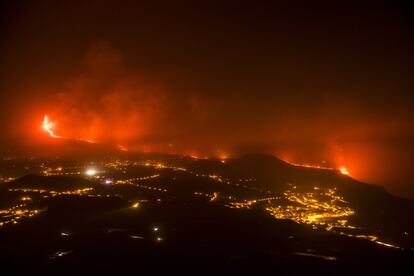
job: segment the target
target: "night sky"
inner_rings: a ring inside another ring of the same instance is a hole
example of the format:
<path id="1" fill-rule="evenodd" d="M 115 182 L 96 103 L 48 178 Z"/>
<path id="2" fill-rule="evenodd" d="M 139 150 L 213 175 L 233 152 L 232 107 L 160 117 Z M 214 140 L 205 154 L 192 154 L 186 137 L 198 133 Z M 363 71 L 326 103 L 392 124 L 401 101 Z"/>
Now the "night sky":
<path id="1" fill-rule="evenodd" d="M 403 3 L 375 1 L 356 4 L 348 0 L 342 5 L 330 1 L 301 5 L 297 2 L 289 6 L 257 1 L 158 1 L 85 1 L 2 1 L 0 20 L 0 121 L 2 129 L 0 150 L 5 156 L 23 152 L 29 156 L 32 145 L 47 144 L 46 134 L 40 128 L 45 113 L 55 122 L 55 132 L 60 136 L 118 145 L 132 151 L 153 151 L 185 154 L 203 157 L 231 157 L 254 152 L 273 154 L 289 162 L 324 165 L 334 167 L 346 166 L 353 178 L 382 185 L 392 192 L 407 197 L 414 197 L 414 108 L 414 8 Z"/>

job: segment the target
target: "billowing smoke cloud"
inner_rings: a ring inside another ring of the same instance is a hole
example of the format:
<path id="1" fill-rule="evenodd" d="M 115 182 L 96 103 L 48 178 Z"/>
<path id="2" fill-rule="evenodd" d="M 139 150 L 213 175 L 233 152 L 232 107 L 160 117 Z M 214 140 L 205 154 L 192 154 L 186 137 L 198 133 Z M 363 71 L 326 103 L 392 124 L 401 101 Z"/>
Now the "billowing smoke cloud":
<path id="1" fill-rule="evenodd" d="M 64 81 L 62 87 L 49 98 L 50 107 L 45 111 L 55 123 L 55 132 L 61 136 L 69 138 L 115 144 L 131 150 L 181 152 L 185 151 L 189 153 L 201 152 L 199 147 L 207 142 L 205 138 L 212 138 L 215 136 L 207 134 L 215 127 L 210 123 L 216 119 L 215 115 L 219 113 L 220 102 L 203 98 L 194 93 L 185 94 L 177 92 L 171 93 L 156 76 L 150 76 L 143 72 L 133 72 L 125 66 L 122 54 L 108 43 L 100 42 L 93 44 L 88 50 L 83 60 L 83 67 L 81 73 Z"/>
<path id="2" fill-rule="evenodd" d="M 170 7 L 139 1 L 127 1 L 121 5 L 115 1 L 88 3 L 74 0 L 63 3 L 55 1 L 35 2 L 25 5 L 13 4 L 3 12 L 0 75 L 0 118 L 3 130 L 0 140 L 1 151 L 9 153 L 24 149 L 18 142 L 32 144 L 46 141 L 40 125 L 45 114 L 55 121 L 56 133 L 63 137 L 92 140 L 113 145 L 121 145 L 131 150 L 163 151 L 203 156 L 233 156 L 250 152 L 271 153 L 295 163 L 308 163 L 335 167 L 346 166 L 355 178 L 385 185 L 397 192 L 407 191 L 414 195 L 411 165 L 414 161 L 413 135 L 413 36 L 406 10 L 393 10 L 387 5 L 379 9 L 299 9 L 295 6 L 285 10 L 278 6 L 262 6 L 252 9 L 252 5 L 203 5 L 194 7 L 174 5 Z M 108 41 L 94 43 L 87 49 L 93 39 Z"/>
<path id="3" fill-rule="evenodd" d="M 163 115 L 168 107 L 167 102 L 167 97 L 160 85 L 145 78 L 145 76 L 131 75 L 124 67 L 121 54 L 107 43 L 100 42 L 92 46 L 88 51 L 85 57 L 84 68 L 81 74 L 66 81 L 62 89 L 53 98 L 53 107 L 50 114 L 57 122 L 56 130 L 61 136 L 105 142 L 125 143 L 137 141 L 139 139 L 145 139 L 145 136 L 154 131 L 154 126 L 159 125 Z"/>
<path id="4" fill-rule="evenodd" d="M 85 53 L 80 66 L 62 78 L 53 81 L 48 80 L 42 85 L 30 90 L 30 97 L 19 101 L 27 106 L 35 106 L 36 121 L 30 121 L 32 129 L 40 123 L 45 113 L 55 122 L 55 133 L 62 137 L 99 142 L 134 151 L 154 151 L 194 155 L 202 157 L 229 157 L 252 152 L 270 153 L 290 162 L 339 168 L 345 166 L 353 177 L 369 182 L 382 184 L 398 190 L 398 186 L 393 181 L 398 178 L 394 171 L 399 171 L 405 176 L 410 174 L 410 155 L 406 148 L 410 143 L 414 127 L 410 119 L 410 112 L 404 109 L 396 110 L 391 114 L 381 111 L 381 107 L 364 99 L 360 102 L 352 94 L 320 92 L 307 89 L 305 94 L 295 91 L 295 87 L 285 87 L 276 83 L 250 83 L 239 79 L 240 84 L 235 83 L 234 87 L 213 77 L 199 80 L 194 77 L 197 73 L 187 76 L 184 71 L 168 80 L 161 71 L 157 74 L 139 66 L 130 67 L 122 52 L 106 42 L 93 43 Z M 21 137 L 34 136 L 23 131 L 20 124 L 14 124 Z M 34 91 L 48 91 L 39 94 L 37 101 L 32 102 Z M 22 120 L 32 119 L 25 113 L 21 113 Z M 404 185 L 407 178 L 402 177 L 398 181 Z M 269 93 L 268 85 L 274 85 Z"/>
<path id="5" fill-rule="evenodd" d="M 204 91 L 191 90 L 179 91 L 165 83 L 162 77 L 139 70 L 135 71 L 128 67 L 121 52 L 106 42 L 96 42 L 88 49 L 83 59 L 80 73 L 63 81 L 63 85 L 49 98 L 50 105 L 46 111 L 56 123 L 56 132 L 61 136 L 119 145 L 132 150 L 159 151 L 206 156 L 230 156 L 250 152 L 263 152 L 275 154 L 286 160 L 297 163 L 307 163 L 337 167 L 345 165 L 350 168 L 351 173 L 360 174 L 366 166 L 359 155 L 352 152 L 354 147 L 369 149 L 374 152 L 373 140 L 383 144 L 387 140 L 402 136 L 412 127 L 410 123 L 374 113 L 373 115 L 367 114 L 365 106 L 336 93 L 316 93 L 314 99 L 308 95 L 298 99 L 298 94 L 289 95 L 267 101 L 260 92 L 250 95 L 233 93 L 221 94 L 210 96 Z"/>

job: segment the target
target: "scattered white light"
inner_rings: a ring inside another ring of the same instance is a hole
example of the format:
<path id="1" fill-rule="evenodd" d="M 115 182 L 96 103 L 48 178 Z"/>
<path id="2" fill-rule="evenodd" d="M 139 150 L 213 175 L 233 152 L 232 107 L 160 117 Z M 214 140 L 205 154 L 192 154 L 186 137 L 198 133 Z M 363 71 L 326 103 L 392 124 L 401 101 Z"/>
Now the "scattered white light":
<path id="1" fill-rule="evenodd" d="M 95 169 L 91 168 L 90 168 L 86 170 L 85 174 L 89 176 L 93 176 L 96 175 L 97 171 Z"/>
<path id="2" fill-rule="evenodd" d="M 62 257 L 71 253 L 73 251 L 59 251 L 49 256 L 49 259 L 54 259 L 58 257 Z"/>
<path id="3" fill-rule="evenodd" d="M 137 239 L 144 239 L 144 237 L 135 235 L 130 235 L 130 238 Z"/>

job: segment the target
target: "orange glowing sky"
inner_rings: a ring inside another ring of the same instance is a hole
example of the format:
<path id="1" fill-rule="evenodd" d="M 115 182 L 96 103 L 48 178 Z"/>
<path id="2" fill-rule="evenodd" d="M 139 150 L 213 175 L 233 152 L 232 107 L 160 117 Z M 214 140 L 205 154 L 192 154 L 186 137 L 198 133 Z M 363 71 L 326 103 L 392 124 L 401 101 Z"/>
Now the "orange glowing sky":
<path id="1" fill-rule="evenodd" d="M 334 3 L 327 7 L 277 7 L 271 3 L 261 6 L 241 5 L 186 4 L 173 6 L 127 1 L 122 5 L 110 0 L 94 5 L 75 0 L 57 4 L 52 1 L 25 4 L 9 3 L 1 12 L 2 39 L 0 73 L 0 117 L 3 128 L 0 149 L 3 154 L 31 153 L 31 147 L 47 146 L 50 136 L 112 145 L 121 150 L 170 152 L 201 157 L 231 157 L 254 152 L 273 154 L 288 162 L 339 169 L 357 179 L 382 185 L 396 193 L 414 197 L 414 179 L 411 168 L 414 158 L 413 58 L 414 36 L 406 9 L 379 5 L 376 9 L 369 10 L 358 7 L 341 7 Z"/>

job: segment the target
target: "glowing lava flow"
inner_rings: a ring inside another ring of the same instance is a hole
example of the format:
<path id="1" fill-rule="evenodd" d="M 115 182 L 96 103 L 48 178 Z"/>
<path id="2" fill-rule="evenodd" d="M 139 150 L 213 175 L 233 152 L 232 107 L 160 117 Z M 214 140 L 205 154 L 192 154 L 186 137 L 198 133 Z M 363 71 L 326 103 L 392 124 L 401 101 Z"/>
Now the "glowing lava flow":
<path id="1" fill-rule="evenodd" d="M 347 175 L 349 175 L 349 173 L 348 169 L 344 166 L 343 166 L 339 168 L 339 170 L 342 174 Z"/>
<path id="2" fill-rule="evenodd" d="M 49 135 L 50 136 L 54 138 L 62 138 L 54 133 L 54 131 L 55 123 L 51 121 L 47 115 L 45 115 L 43 121 L 42 127 L 44 131 L 48 133 Z"/>
<path id="3" fill-rule="evenodd" d="M 340 172 L 341 174 L 350 176 L 348 169 L 344 166 L 342 166 L 337 169 L 330 167 L 326 167 L 318 165 L 302 164 L 293 163 L 285 161 L 286 162 L 291 165 L 299 167 L 312 168 L 316 169 L 329 170 L 336 170 Z"/>
<path id="4" fill-rule="evenodd" d="M 75 138 L 67 137 L 63 137 L 55 134 L 55 127 L 56 123 L 53 121 L 51 121 L 48 115 L 44 115 L 42 126 L 42 128 L 50 137 L 54 138 L 65 139 L 69 139 L 81 141 L 91 143 L 98 143 L 98 142 L 88 139 Z"/>
<path id="5" fill-rule="evenodd" d="M 329 170 L 335 170 L 334 168 L 328 167 L 317 165 L 305 164 L 301 164 L 293 163 L 285 161 L 287 163 L 294 166 L 299 167 L 312 168 L 316 169 Z"/>

